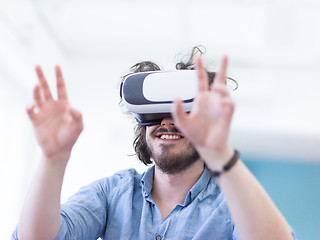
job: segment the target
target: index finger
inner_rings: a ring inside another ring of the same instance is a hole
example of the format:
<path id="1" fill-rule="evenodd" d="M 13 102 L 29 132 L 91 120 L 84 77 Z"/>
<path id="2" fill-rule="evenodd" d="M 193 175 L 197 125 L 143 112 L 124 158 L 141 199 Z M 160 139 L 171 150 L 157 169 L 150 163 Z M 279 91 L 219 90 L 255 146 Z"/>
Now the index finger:
<path id="1" fill-rule="evenodd" d="M 226 55 L 225 54 L 222 58 L 220 68 L 216 75 L 214 79 L 213 86 L 216 86 L 222 84 L 225 86 L 226 84 L 226 75 L 228 59 Z"/>
<path id="2" fill-rule="evenodd" d="M 46 79 L 45 79 L 42 69 L 38 64 L 35 68 L 39 81 L 41 89 L 43 92 L 43 96 L 46 101 L 51 100 L 52 100 L 52 96 Z"/>
<path id="3" fill-rule="evenodd" d="M 58 99 L 62 99 L 66 100 L 68 99 L 65 84 L 62 73 L 61 69 L 59 65 L 56 65 L 55 68 L 56 75 L 57 81 L 57 89 Z"/>
<path id="4" fill-rule="evenodd" d="M 202 61 L 200 57 L 199 56 L 196 60 L 196 66 L 198 81 L 198 92 L 200 92 L 207 91 L 209 87 L 208 80 L 208 76 L 207 72 L 204 67 Z"/>

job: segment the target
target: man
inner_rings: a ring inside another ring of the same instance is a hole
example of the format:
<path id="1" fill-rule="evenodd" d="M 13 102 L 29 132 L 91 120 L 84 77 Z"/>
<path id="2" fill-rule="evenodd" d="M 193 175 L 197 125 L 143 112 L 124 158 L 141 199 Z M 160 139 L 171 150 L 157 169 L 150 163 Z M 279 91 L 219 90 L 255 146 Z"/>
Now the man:
<path id="1" fill-rule="evenodd" d="M 128 239 L 247 239 L 278 239 L 285 240 L 294 238 L 286 221 L 258 182 L 239 158 L 238 153 L 229 144 L 229 132 L 235 105 L 226 88 L 227 57 L 225 56 L 211 86 L 208 85 L 208 75 L 200 58 L 196 58 L 195 64 L 198 73 L 198 89 L 191 113 L 184 113 L 181 100 L 176 100 L 171 118 L 164 118 L 159 125 L 140 127 L 142 135 L 135 140 L 135 147 L 137 151 L 137 141 L 144 141 L 138 148 L 146 150 L 148 155 L 156 164 L 141 175 L 132 169 L 120 172 L 111 177 L 97 181 L 81 189 L 64 204 L 60 206 L 60 196 L 64 172 L 73 147 L 83 127 L 81 114 L 70 106 L 60 67 L 56 67 L 58 99 L 54 101 L 40 66 L 35 67 L 40 82 L 34 89 L 34 103 L 27 111 L 33 125 L 37 140 L 41 148 L 43 157 L 28 195 L 25 202 L 17 230 L 13 235 L 14 239 L 60 239 Z"/>

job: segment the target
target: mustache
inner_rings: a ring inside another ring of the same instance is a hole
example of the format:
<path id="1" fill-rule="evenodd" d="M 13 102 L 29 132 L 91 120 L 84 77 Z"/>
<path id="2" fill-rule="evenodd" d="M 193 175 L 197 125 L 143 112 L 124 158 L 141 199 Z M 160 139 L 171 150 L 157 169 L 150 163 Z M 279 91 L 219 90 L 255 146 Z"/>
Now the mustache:
<path id="1" fill-rule="evenodd" d="M 160 127 L 153 132 L 152 135 L 154 138 L 157 134 L 162 133 L 180 133 L 180 132 L 177 128 L 173 126 L 174 127 L 168 128 L 164 127 Z"/>

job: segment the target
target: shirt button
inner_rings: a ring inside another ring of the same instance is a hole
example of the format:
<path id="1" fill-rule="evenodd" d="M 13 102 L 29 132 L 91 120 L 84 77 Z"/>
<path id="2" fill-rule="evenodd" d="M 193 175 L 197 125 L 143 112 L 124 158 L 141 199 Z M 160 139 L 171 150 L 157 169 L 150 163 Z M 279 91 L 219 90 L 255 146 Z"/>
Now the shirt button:
<path id="1" fill-rule="evenodd" d="M 161 240 L 161 236 L 159 235 L 157 235 L 156 238 L 156 240 Z"/>

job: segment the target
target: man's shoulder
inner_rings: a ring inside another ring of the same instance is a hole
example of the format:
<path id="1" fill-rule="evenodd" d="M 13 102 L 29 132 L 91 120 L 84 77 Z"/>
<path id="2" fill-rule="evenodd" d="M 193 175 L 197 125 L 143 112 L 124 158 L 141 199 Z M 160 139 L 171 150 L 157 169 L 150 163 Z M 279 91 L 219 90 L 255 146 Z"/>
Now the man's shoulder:
<path id="1" fill-rule="evenodd" d="M 141 179 L 145 173 L 140 174 L 137 170 L 133 168 L 129 168 L 129 169 L 120 170 L 112 175 L 95 181 L 91 184 L 98 186 L 103 186 L 108 188 L 112 188 L 112 189 L 130 185 L 130 183 L 135 184 L 139 184 Z"/>
<path id="2" fill-rule="evenodd" d="M 81 193 L 82 195 L 83 193 L 90 194 L 99 193 L 99 195 L 104 196 L 109 196 L 114 194 L 112 193 L 121 192 L 125 192 L 129 190 L 130 189 L 135 189 L 139 188 L 141 179 L 144 174 L 144 173 L 141 174 L 137 172 L 138 171 L 132 168 L 128 168 L 130 169 L 125 169 L 117 172 L 110 176 L 98 179 L 91 183 L 85 186 L 81 187 L 79 192 L 77 194 Z"/>
<path id="3" fill-rule="evenodd" d="M 133 168 L 129 168 L 127 169 L 121 170 L 115 173 L 110 177 L 108 178 L 113 178 L 124 181 L 131 180 L 140 180 L 144 173 L 141 174 L 137 172 L 137 170 Z"/>

